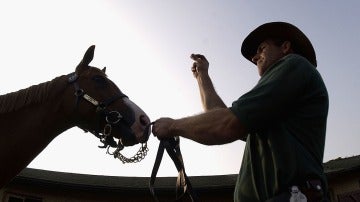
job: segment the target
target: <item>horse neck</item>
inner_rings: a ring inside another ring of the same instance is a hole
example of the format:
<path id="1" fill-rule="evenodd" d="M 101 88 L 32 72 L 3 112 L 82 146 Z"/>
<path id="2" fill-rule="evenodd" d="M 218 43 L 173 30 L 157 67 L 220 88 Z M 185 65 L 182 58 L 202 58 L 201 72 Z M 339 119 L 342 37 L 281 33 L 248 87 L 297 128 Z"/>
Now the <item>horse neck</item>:
<path id="1" fill-rule="evenodd" d="M 52 138 L 56 137 L 58 134 L 73 126 L 66 119 L 66 115 L 62 107 L 62 101 L 65 90 L 68 85 L 66 76 L 61 76 L 47 82 L 21 90 L 17 92 L 5 95 L 3 96 L 19 96 L 14 102 L 23 102 L 22 106 L 16 106 L 15 104 L 11 111 L 0 113 L 0 127 L 3 132 L 16 133 L 24 133 L 48 136 Z M 38 95 L 38 91 L 42 91 L 42 98 L 33 98 Z M 26 93 L 26 96 L 22 95 Z M 24 100 L 30 100 L 28 101 L 22 101 Z"/>
<path id="2" fill-rule="evenodd" d="M 63 104 L 66 98 L 70 97 L 70 91 L 65 89 L 69 86 L 66 76 L 61 76 L 51 81 L 16 92 L 0 96 L 0 173 L 0 188 L 6 184 L 32 161 L 55 137 L 68 128 L 72 127 L 71 121 L 68 121 L 67 112 Z M 38 93 L 43 95 L 36 95 Z"/>

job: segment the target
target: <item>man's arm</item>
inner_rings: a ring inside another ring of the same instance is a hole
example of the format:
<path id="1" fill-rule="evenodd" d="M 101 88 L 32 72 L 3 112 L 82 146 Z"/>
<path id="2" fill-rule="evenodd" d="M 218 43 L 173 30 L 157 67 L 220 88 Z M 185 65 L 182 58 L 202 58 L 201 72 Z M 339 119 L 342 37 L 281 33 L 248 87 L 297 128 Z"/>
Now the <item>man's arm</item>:
<path id="1" fill-rule="evenodd" d="M 192 71 L 194 76 L 197 80 L 200 92 L 201 99 L 203 107 L 204 110 L 207 111 L 218 108 L 226 108 L 226 106 L 222 100 L 217 93 L 211 80 L 208 73 L 209 64 L 207 60 L 203 55 L 197 54 L 192 54 L 191 57 L 194 61 L 192 68 Z"/>
<path id="2" fill-rule="evenodd" d="M 216 92 L 208 73 L 209 64 L 204 56 L 197 54 L 192 54 L 191 57 L 194 61 L 192 68 L 192 72 L 198 83 L 202 102 L 205 113 L 180 119 L 164 118 L 157 119 L 154 124 L 152 133 L 160 139 L 173 137 L 174 136 L 181 136 L 206 145 L 217 145 L 229 143 L 239 139 L 245 139 L 247 134 L 246 128 L 230 109 L 229 110 Z"/>
<path id="3" fill-rule="evenodd" d="M 179 119 L 163 118 L 158 119 L 155 123 L 153 127 L 153 132 L 159 139 L 172 137 L 175 136 L 181 136 L 192 140 L 202 144 L 209 145 L 217 145 L 229 143 L 240 139 L 244 139 L 247 133 L 245 127 L 235 115 L 227 108 L 222 108 L 220 109 L 216 109 L 197 115 Z"/>

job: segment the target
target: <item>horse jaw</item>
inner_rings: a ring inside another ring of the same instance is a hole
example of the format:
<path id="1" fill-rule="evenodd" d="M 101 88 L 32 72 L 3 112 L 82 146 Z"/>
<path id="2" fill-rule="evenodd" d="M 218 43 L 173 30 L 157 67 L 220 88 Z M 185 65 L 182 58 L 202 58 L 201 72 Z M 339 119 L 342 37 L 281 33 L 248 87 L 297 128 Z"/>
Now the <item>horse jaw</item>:
<path id="1" fill-rule="evenodd" d="M 147 141 L 151 132 L 151 130 L 147 127 L 150 123 L 150 119 L 144 111 L 128 98 L 124 98 L 124 102 L 128 107 L 132 109 L 135 115 L 135 119 L 134 123 L 131 126 L 131 130 L 132 130 L 135 136 L 138 143 L 143 143 Z"/>

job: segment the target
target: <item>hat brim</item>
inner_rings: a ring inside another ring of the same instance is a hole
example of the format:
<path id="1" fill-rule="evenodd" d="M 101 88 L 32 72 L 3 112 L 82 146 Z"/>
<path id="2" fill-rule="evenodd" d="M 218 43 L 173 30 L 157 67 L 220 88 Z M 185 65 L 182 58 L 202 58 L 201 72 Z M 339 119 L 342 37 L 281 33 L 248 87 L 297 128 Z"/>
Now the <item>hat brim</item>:
<path id="1" fill-rule="evenodd" d="M 260 26 L 250 33 L 244 40 L 242 44 L 241 51 L 244 57 L 250 61 L 255 64 L 252 60 L 252 58 L 257 52 L 258 46 L 264 41 L 268 39 L 282 39 L 290 41 L 298 54 L 299 54 L 306 58 L 311 63 L 316 67 L 317 65 L 315 52 L 313 47 L 310 41 L 302 31 L 295 26 L 291 24 L 284 22 L 270 22 L 272 23 L 267 23 Z"/>

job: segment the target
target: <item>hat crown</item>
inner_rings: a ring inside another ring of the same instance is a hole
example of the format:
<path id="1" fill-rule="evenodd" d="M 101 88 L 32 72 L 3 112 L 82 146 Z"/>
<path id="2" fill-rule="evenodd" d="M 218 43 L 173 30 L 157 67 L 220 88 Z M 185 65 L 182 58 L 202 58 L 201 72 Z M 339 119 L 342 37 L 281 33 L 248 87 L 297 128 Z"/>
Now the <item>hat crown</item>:
<path id="1" fill-rule="evenodd" d="M 256 54 L 258 46 L 264 41 L 271 38 L 288 40 L 291 42 L 294 49 L 297 54 L 301 55 L 311 62 L 316 68 L 317 64 L 316 59 L 316 55 L 313 47 L 310 41 L 306 36 L 300 29 L 293 25 L 289 23 L 285 22 L 269 22 L 271 23 L 266 23 L 258 27 L 249 34 L 244 40 L 242 44 L 241 51 L 245 58 L 252 62 L 252 57 Z"/>

